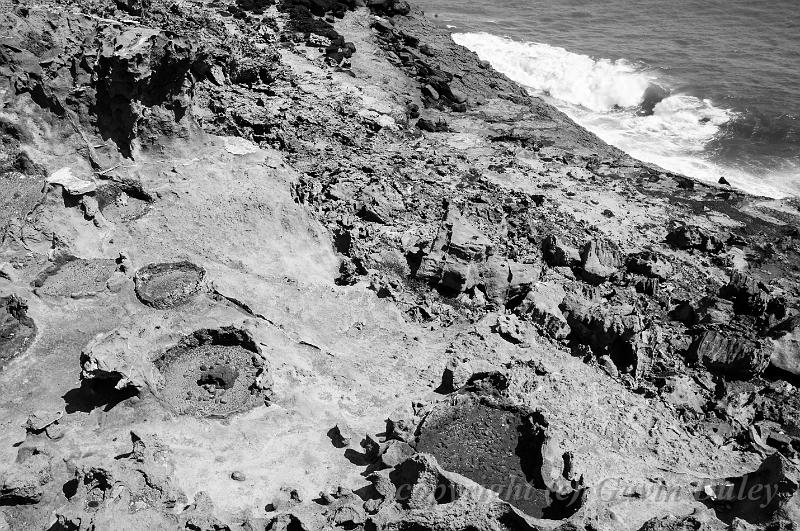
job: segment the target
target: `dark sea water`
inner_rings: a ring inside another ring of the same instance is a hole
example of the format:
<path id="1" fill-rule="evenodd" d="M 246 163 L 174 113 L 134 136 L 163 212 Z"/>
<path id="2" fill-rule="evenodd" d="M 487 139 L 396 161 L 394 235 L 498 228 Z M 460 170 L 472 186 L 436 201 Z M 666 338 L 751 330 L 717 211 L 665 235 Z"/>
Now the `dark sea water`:
<path id="1" fill-rule="evenodd" d="M 800 195 L 800 0 L 501 0 L 478 2 L 470 0 L 416 0 L 428 15 L 452 31 L 454 40 L 479 54 L 496 68 L 548 100 L 603 139 L 644 160 L 703 179 L 717 181 L 722 175 L 736 187 L 771 196 Z"/>

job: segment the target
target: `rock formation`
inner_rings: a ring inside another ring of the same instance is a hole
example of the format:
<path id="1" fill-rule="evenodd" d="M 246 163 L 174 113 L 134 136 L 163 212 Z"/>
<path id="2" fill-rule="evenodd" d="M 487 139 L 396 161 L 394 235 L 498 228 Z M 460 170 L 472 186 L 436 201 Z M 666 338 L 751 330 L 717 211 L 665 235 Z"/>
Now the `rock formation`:
<path id="1" fill-rule="evenodd" d="M 208 2 L 160 0 L 17 1 L 0 15 L 0 185 L 0 460 L 0 529 L 197 529 L 578 530 L 789 529 L 798 522 L 797 461 L 800 450 L 799 340 L 800 206 L 796 199 L 771 200 L 700 182 L 642 163 L 609 146 L 463 49 L 416 8 L 403 0 L 245 0 Z M 641 112 L 665 96 L 653 87 Z"/>

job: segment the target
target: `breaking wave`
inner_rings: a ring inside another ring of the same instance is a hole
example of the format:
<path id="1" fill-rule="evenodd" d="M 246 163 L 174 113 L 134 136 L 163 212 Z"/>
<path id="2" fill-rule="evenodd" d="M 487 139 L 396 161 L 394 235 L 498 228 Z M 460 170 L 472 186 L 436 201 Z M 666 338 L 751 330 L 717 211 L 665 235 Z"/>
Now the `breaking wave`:
<path id="1" fill-rule="evenodd" d="M 574 120 L 596 134 L 602 139 L 635 157 L 673 171 L 714 182 L 723 176 L 735 186 L 763 195 L 781 197 L 787 195 L 767 181 L 740 170 L 720 166 L 707 158 L 706 147 L 737 115 L 732 111 L 717 107 L 709 100 L 686 94 L 672 93 L 666 83 L 653 70 L 626 60 L 597 59 L 543 43 L 517 41 L 487 33 L 456 33 L 452 36 L 455 42 L 472 50 L 496 69 L 558 107 Z"/>

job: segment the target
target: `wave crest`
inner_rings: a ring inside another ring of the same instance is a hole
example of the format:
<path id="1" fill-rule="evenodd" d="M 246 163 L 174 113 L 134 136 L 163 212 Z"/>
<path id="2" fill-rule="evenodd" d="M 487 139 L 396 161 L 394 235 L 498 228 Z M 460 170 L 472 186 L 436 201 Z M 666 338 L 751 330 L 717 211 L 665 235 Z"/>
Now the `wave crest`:
<path id="1" fill-rule="evenodd" d="M 512 79 L 534 90 L 562 101 L 598 112 L 603 112 L 618 108 L 636 108 L 644 101 L 645 93 L 656 78 L 623 59 L 613 61 L 606 59 L 594 59 L 588 56 L 572 53 L 562 48 L 534 42 L 520 42 L 486 33 L 461 33 L 452 35 L 455 42 L 476 52 L 480 57 L 489 61 L 495 69 L 506 74 Z"/>
<path id="2" fill-rule="evenodd" d="M 654 72 L 625 60 L 596 59 L 542 43 L 516 41 L 487 33 L 455 33 L 451 36 L 455 42 L 475 52 L 500 72 L 526 87 L 535 95 L 544 96 L 575 121 L 604 140 L 638 159 L 658 165 L 666 169 L 712 182 L 724 177 L 734 185 L 761 195 L 784 197 L 787 192 L 777 185 L 786 179 L 777 175 L 771 180 L 740 169 L 721 165 L 711 160 L 707 148 L 716 139 L 743 125 L 738 114 L 715 106 L 711 101 L 680 93 L 672 93 L 657 77 Z"/>

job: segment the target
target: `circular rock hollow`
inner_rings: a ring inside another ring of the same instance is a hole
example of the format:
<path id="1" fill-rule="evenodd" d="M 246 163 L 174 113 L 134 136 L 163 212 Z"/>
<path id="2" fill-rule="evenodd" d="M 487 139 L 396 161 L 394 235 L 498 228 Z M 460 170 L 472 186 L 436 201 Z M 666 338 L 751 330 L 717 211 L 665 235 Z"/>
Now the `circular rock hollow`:
<path id="1" fill-rule="evenodd" d="M 542 476 L 543 457 L 542 448 L 545 443 L 547 424 L 538 414 L 512 405 L 498 404 L 472 394 L 464 394 L 438 406 L 426 417 L 421 426 L 417 451 L 433 454 L 443 469 L 461 474 L 489 489 L 498 493 L 500 497 L 532 517 L 557 519 L 566 518 L 577 511 L 582 503 L 580 490 L 558 494 L 548 488 Z"/>
<path id="2" fill-rule="evenodd" d="M 154 363 L 163 376 L 163 387 L 159 392 L 162 398 L 179 413 L 202 417 L 225 417 L 263 404 L 269 396 L 269 381 L 264 362 L 245 332 L 228 330 L 200 331 L 166 353 Z M 237 338 L 236 333 L 245 335 Z M 245 339 L 238 343 L 236 339 Z"/>
<path id="3" fill-rule="evenodd" d="M 167 309 L 183 304 L 200 291 L 200 287 L 206 271 L 201 267 L 186 261 L 182 262 L 151 264 L 144 267 L 137 271 L 134 278 L 136 295 L 143 304 L 158 309 Z"/>
<path id="4" fill-rule="evenodd" d="M 111 182 L 98 188 L 96 194 L 98 205 L 105 218 L 114 223 L 126 223 L 142 217 L 148 210 L 153 199 L 138 183 L 118 182 Z"/>

